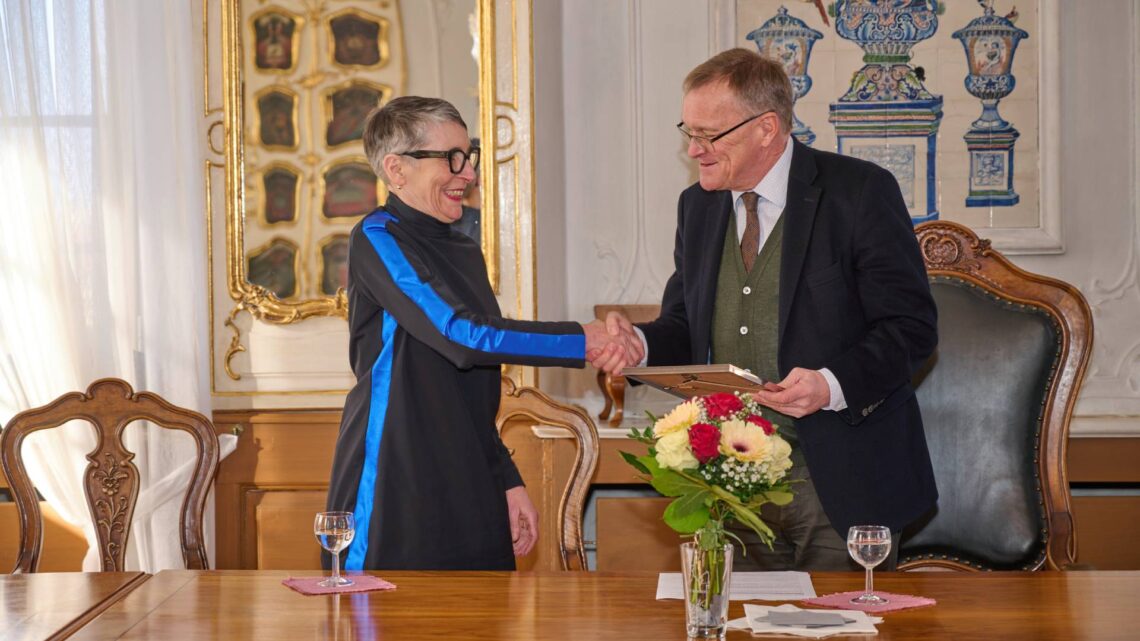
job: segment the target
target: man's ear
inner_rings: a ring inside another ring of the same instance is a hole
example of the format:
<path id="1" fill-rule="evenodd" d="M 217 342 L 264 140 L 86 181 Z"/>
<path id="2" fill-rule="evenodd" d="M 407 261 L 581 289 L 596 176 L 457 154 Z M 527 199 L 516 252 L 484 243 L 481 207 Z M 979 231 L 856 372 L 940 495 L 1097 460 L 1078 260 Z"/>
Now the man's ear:
<path id="1" fill-rule="evenodd" d="M 382 168 L 387 176 L 389 184 L 397 188 L 401 188 L 406 181 L 403 172 L 404 168 L 403 159 L 399 156 L 395 154 L 387 154 L 382 161 Z"/>
<path id="2" fill-rule="evenodd" d="M 763 143 L 765 146 L 769 145 L 779 136 L 780 130 L 780 123 L 779 116 L 774 112 L 770 112 L 760 118 L 760 125 L 763 136 Z"/>

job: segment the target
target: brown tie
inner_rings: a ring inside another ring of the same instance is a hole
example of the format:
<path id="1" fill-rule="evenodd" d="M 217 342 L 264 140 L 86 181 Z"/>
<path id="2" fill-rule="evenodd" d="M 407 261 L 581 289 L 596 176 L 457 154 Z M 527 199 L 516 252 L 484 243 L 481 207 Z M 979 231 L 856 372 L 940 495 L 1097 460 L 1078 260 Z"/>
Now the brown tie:
<path id="1" fill-rule="evenodd" d="M 746 223 L 740 246 L 743 262 L 747 272 L 751 270 L 758 256 L 760 231 L 757 208 L 759 195 L 754 192 L 744 192 L 741 197 L 745 206 L 746 218 Z"/>

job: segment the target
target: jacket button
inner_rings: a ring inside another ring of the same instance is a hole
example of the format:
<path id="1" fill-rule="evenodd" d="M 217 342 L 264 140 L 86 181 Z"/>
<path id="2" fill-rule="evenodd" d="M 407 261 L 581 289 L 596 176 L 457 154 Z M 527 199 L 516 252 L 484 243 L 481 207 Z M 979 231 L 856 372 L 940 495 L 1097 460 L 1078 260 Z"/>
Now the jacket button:
<path id="1" fill-rule="evenodd" d="M 751 287 L 747 286 L 743 287 L 742 292 L 745 295 L 749 295 L 752 291 Z"/>
<path id="2" fill-rule="evenodd" d="M 741 326 L 739 331 L 741 335 L 747 335 L 748 331 L 749 331 L 747 326 Z"/>

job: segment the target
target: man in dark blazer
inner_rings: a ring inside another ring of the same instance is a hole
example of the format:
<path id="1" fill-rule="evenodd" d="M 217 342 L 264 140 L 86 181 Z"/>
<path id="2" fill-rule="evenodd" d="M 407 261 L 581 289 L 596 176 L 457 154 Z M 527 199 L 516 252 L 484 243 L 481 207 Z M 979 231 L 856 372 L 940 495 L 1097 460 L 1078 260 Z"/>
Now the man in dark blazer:
<path id="1" fill-rule="evenodd" d="M 793 445 L 795 500 L 784 509 L 766 505 L 762 515 L 778 535 L 773 552 L 751 536 L 746 556 L 734 565 L 767 569 L 841 570 L 858 568 L 848 557 L 844 538 L 851 525 L 886 525 L 896 536 L 889 566 L 897 556 L 897 532 L 935 505 L 937 494 L 916 397 L 908 381 L 936 347 L 936 311 L 910 218 L 897 182 L 889 172 L 869 162 L 812 149 L 791 138 L 792 89 L 781 65 L 742 48 L 720 53 L 693 70 L 685 80 L 681 130 L 689 139 L 688 155 L 698 162 L 700 180 L 682 193 L 679 203 L 673 274 L 666 285 L 659 319 L 633 328 L 623 317 L 608 318 L 611 330 L 642 334 L 648 366 L 730 362 L 779 383 L 755 394 Z"/>

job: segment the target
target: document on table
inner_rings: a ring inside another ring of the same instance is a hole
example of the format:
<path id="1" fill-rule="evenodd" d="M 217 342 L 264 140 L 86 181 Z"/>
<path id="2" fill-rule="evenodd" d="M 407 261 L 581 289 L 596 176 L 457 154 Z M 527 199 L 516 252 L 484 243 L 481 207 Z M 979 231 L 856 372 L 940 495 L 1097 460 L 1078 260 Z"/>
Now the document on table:
<path id="1" fill-rule="evenodd" d="M 782 601 L 800 600 L 817 596 L 808 573 L 793 571 L 773 571 L 769 572 L 733 572 L 730 591 L 730 600 L 759 600 Z M 681 599 L 684 595 L 681 573 L 660 573 L 659 578 L 656 599 Z"/>

